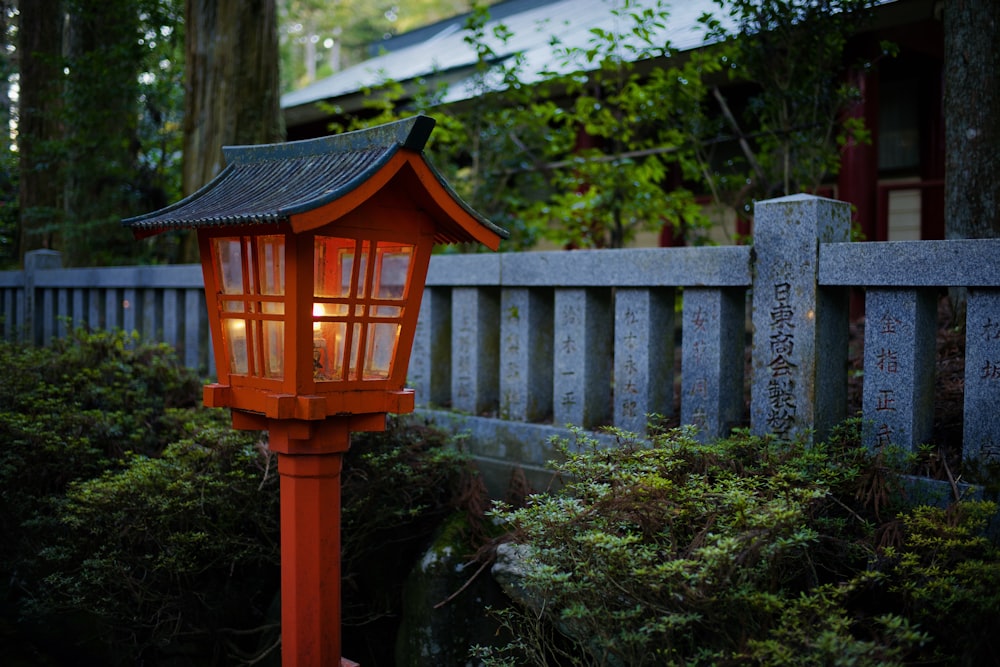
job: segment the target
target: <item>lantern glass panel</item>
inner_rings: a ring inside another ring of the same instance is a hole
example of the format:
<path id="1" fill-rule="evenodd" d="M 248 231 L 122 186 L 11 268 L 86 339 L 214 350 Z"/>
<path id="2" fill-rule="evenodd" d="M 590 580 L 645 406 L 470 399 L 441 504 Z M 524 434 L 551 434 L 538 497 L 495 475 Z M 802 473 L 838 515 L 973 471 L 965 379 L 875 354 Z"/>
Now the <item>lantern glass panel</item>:
<path id="1" fill-rule="evenodd" d="M 247 375 L 249 370 L 246 328 L 246 321 L 242 319 L 224 319 L 222 324 L 229 356 L 230 373 L 238 375 Z"/>
<path id="2" fill-rule="evenodd" d="M 257 263 L 259 291 L 260 295 L 278 296 L 285 295 L 285 250 L 284 237 L 279 235 L 261 236 L 256 239 L 257 251 Z"/>
<path id="3" fill-rule="evenodd" d="M 364 379 L 387 379 L 390 373 L 400 332 L 399 324 L 381 323 L 375 323 L 368 326 L 368 334 L 364 373 Z"/>
<path id="4" fill-rule="evenodd" d="M 219 237 L 212 240 L 217 279 L 219 290 L 218 299 L 224 344 L 229 362 L 229 372 L 233 375 L 248 375 L 279 380 L 284 377 L 285 239 L 283 235 L 261 235 L 263 236 Z"/>
<path id="5" fill-rule="evenodd" d="M 314 296 L 337 299 L 344 299 L 363 292 L 365 262 L 368 242 L 345 238 L 319 236 L 315 237 L 314 259 Z M 359 251 L 362 257 L 359 267 L 359 275 L 355 278 L 355 258 Z M 352 283 L 359 286 L 352 291 Z"/>
<path id="6" fill-rule="evenodd" d="M 355 321 L 350 328 L 350 341 L 348 345 L 350 349 L 349 360 L 349 366 L 347 370 L 348 378 L 352 380 L 357 379 L 357 362 L 359 350 L 362 339 L 361 324 Z"/>
<path id="7" fill-rule="evenodd" d="M 264 355 L 264 361 L 262 370 L 264 376 L 273 379 L 281 379 L 284 375 L 284 322 L 278 321 L 264 320 L 262 324 L 262 330 L 264 341 L 262 348 Z"/>
<path id="8" fill-rule="evenodd" d="M 366 240 L 361 242 L 360 252 L 356 254 L 345 254 L 344 258 L 345 268 L 350 273 L 356 260 L 358 267 L 356 275 L 352 277 L 355 288 L 352 293 L 354 297 L 359 298 L 366 296 L 367 268 L 370 243 Z"/>
<path id="9" fill-rule="evenodd" d="M 344 355 L 336 353 L 337 350 L 342 350 L 346 336 L 346 326 L 345 322 L 315 321 L 313 327 L 313 337 L 314 379 L 321 381 L 343 380 L 343 369 Z M 315 304 L 319 307 L 323 304 Z"/>
<path id="10" fill-rule="evenodd" d="M 314 378 L 319 381 L 351 381 L 384 380 L 390 377 L 408 290 L 414 245 L 396 242 L 316 236 L 314 252 Z"/>
<path id="11" fill-rule="evenodd" d="M 389 244 L 381 241 L 378 245 L 378 283 L 375 296 L 380 299 L 391 299 L 400 300 L 405 299 L 410 265 L 413 249 L 412 245 Z"/>
<path id="12" fill-rule="evenodd" d="M 283 316 L 285 311 L 283 298 L 285 294 L 285 240 L 283 235 L 269 235 L 255 238 L 256 252 L 257 285 L 259 294 L 263 297 L 283 297 L 279 299 L 261 299 L 260 310 L 265 319 L 261 322 L 262 339 L 260 347 L 263 354 L 261 369 L 263 377 L 280 380 L 284 375 L 284 334 L 285 330 Z"/>
<path id="13" fill-rule="evenodd" d="M 241 238 L 218 238 L 214 240 L 216 256 L 216 265 L 219 271 L 219 284 L 223 294 L 244 294 L 242 247 Z"/>

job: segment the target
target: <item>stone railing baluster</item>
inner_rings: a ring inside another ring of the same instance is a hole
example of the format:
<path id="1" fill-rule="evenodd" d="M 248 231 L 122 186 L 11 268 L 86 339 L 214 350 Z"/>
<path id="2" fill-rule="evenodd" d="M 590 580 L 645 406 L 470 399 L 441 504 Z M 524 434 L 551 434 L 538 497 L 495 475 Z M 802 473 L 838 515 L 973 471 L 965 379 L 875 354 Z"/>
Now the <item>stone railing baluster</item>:
<path id="1" fill-rule="evenodd" d="M 744 412 L 744 363 L 746 343 L 746 291 L 740 288 L 717 288 L 685 287 L 683 293 L 681 387 L 681 423 L 694 425 L 698 430 L 697 436 L 702 442 L 723 436 L 742 421 Z"/>
<path id="2" fill-rule="evenodd" d="M 495 410 L 498 397 L 499 347 L 499 296 L 496 288 L 460 287 L 452 291 L 452 407 L 457 410 L 474 415 Z"/>
<path id="3" fill-rule="evenodd" d="M 971 288 L 968 293 L 966 312 L 966 344 L 964 398 L 963 458 L 996 463 L 1000 460 L 1000 433 L 998 427 L 997 411 L 1000 406 L 1000 288 Z"/>
<path id="4" fill-rule="evenodd" d="M 553 298 L 551 289 L 518 287 L 502 289 L 500 308 L 500 341 L 499 416 L 503 419 L 531 422 L 548 417 L 553 410 L 553 317 Z"/>
<path id="5" fill-rule="evenodd" d="M 452 368 L 451 329 L 452 310 L 451 301 L 451 288 L 441 287 L 431 287 L 424 290 L 417 327 L 415 334 L 408 374 L 410 386 L 414 387 L 416 404 L 423 406 L 443 406 L 451 403 L 451 372 Z"/>
<path id="6" fill-rule="evenodd" d="M 665 417 L 673 416 L 674 387 L 673 383 L 675 339 L 674 312 L 675 290 L 671 288 L 619 288 L 615 291 L 614 342 L 614 404 L 613 425 L 641 435 L 647 431 L 648 416 L 655 414 Z"/>
<path id="7" fill-rule="evenodd" d="M 588 428 L 609 423 L 611 416 L 611 380 L 612 330 L 610 290 L 599 288 L 557 288 L 554 301 L 553 423 L 560 426 L 571 424 L 583 426 Z"/>
<path id="8" fill-rule="evenodd" d="M 914 450 L 931 436 L 934 412 L 933 395 L 934 381 L 937 301 L 935 292 L 929 289 L 869 288 L 866 294 L 866 308 L 862 410 L 863 418 L 863 440 L 870 448 L 880 448 L 890 444 Z"/>

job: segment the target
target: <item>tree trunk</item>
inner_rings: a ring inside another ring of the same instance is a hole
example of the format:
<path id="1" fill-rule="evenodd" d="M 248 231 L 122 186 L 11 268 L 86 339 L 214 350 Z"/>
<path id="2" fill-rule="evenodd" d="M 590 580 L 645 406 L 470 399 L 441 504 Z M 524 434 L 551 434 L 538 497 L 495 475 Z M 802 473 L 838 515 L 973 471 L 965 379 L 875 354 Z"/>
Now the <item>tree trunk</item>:
<path id="1" fill-rule="evenodd" d="M 944 5 L 944 103 L 946 130 L 945 224 L 947 238 L 985 238 L 1000 237 L 1000 127 L 1000 4 L 993 0 L 948 0 Z"/>
<path id="2" fill-rule="evenodd" d="M 223 167 L 222 146 L 239 145 L 279 142 L 283 139 L 284 132 L 279 109 L 278 47 L 275 0 L 186 0 L 186 70 L 183 189 L 185 195 L 189 195 L 211 180 Z M 190 236 L 185 242 L 184 261 L 198 262 L 197 246 Z"/>
<path id="3" fill-rule="evenodd" d="M 65 100 L 67 119 L 65 136 L 69 157 L 66 166 L 66 223 L 63 229 L 63 249 L 68 265 L 105 265 L 131 261 L 137 249 L 133 236 L 119 224 L 122 217 L 131 214 L 129 192 L 134 187 L 136 154 L 138 147 L 138 79 L 143 63 L 143 48 L 138 42 L 140 22 L 134 0 L 103 0 L 99 3 L 82 0 L 66 0 L 70 18 L 66 36 L 67 66 L 71 72 L 67 78 Z"/>
<path id="4" fill-rule="evenodd" d="M 60 220 L 62 187 L 60 166 L 61 158 L 54 149 L 61 137 L 59 114 L 62 97 L 62 36 L 64 15 L 61 0 L 33 0 L 20 3 L 18 53 L 20 67 L 18 139 L 19 161 L 19 216 L 20 220 L 19 255 L 32 250 L 52 247 Z"/>

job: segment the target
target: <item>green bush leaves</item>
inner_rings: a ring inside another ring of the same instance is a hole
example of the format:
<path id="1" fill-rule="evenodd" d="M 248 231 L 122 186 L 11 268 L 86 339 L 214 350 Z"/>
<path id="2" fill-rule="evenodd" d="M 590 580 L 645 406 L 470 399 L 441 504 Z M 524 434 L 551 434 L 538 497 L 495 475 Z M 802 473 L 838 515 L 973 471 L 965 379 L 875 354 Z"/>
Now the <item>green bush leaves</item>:
<path id="1" fill-rule="evenodd" d="M 901 545 L 887 548 L 878 541 L 886 534 L 868 490 L 874 466 L 885 489 L 896 489 L 884 460 L 859 447 L 856 421 L 839 429 L 829 442 L 810 446 L 741 434 L 705 445 L 677 429 L 640 444 L 632 435 L 619 433 L 618 447 L 603 447 L 583 432 L 561 446 L 561 458 L 551 466 L 567 483 L 560 491 L 533 496 L 523 509 L 500 506 L 494 513 L 530 553 L 522 579 L 534 602 L 524 609 L 499 614 L 517 637 L 503 650 L 476 649 L 492 664 L 587 665 L 899 665 L 961 655 L 970 664 L 986 656 L 985 624 L 996 625 L 1000 560 L 995 545 L 982 534 L 986 518 L 996 514 L 994 504 L 964 501 L 945 511 L 927 507 L 905 510 L 895 495 Z"/>

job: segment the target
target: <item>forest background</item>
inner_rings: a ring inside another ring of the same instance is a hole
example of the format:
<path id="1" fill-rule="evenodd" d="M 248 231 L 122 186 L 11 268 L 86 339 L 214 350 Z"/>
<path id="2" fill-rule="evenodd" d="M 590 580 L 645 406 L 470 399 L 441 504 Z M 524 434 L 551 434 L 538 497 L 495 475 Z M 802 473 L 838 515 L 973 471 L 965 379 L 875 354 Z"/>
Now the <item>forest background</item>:
<path id="1" fill-rule="evenodd" d="M 608 4 L 625 25 L 620 33 L 596 31 L 589 49 L 563 49 L 559 58 L 589 72 L 588 78 L 548 73 L 541 83 L 523 87 L 517 58 L 497 66 L 491 46 L 505 39 L 502 26 L 487 30 L 488 4 L 441 0 L 377 2 L 298 0 L 31 0 L 0 2 L 3 38 L 0 122 L 12 128 L 12 140 L 0 152 L 0 268 L 17 268 L 27 250 L 57 248 L 68 266 L 198 261 L 190 236 L 179 233 L 138 244 L 119 226 L 120 219 L 158 209 L 195 191 L 221 170 L 221 146 L 283 141 L 280 95 L 375 53 L 380 39 L 469 10 L 467 42 L 479 53 L 483 86 L 500 76 L 505 92 L 485 94 L 462 109 L 439 108 L 442 89 L 429 87 L 404 106 L 391 81 L 370 94 L 373 104 L 363 118 L 346 119 L 334 132 L 418 112 L 434 114 L 440 125 L 429 151 L 460 194 L 486 216 L 515 233 L 508 249 L 529 248 L 543 235 L 562 247 L 621 247 L 638 229 L 670 226 L 697 241 L 696 229 L 712 223 L 693 199 L 693 191 L 710 192 L 718 203 L 749 214 L 754 200 L 814 189 L 837 174 L 842 146 L 868 140 L 865 127 L 846 112 L 860 92 L 844 84 L 843 45 L 867 20 L 876 0 L 715 0 L 718 12 L 703 19 L 705 34 L 721 44 L 647 73 L 634 66 L 647 57 L 674 55 L 671 46 L 651 38 L 669 18 L 670 2 Z M 948 173 L 962 174 L 946 187 L 949 237 L 1000 236 L 997 166 L 1000 86 L 982 86 L 984 80 L 997 80 L 1000 6 L 985 0 L 944 3 L 947 126 L 977 128 L 975 135 L 949 136 Z M 750 82 L 758 91 L 741 115 L 731 113 L 717 83 L 726 78 Z M 850 67 L 873 68 L 893 54 L 891 43 Z M 720 160 L 715 146 L 738 139 L 741 150 Z M 580 130 L 594 141 L 581 150 Z"/>
<path id="2" fill-rule="evenodd" d="M 14 268 L 27 251 L 41 246 L 61 250 L 68 265 L 192 261 L 183 235 L 159 237 L 156 244 L 137 243 L 121 228 L 119 219 L 157 209 L 189 193 L 219 169 L 219 145 L 281 141 L 280 93 L 309 81 L 311 67 L 295 65 L 313 47 L 317 78 L 354 54 L 409 15 L 382 7 L 355 42 L 340 24 L 340 54 L 330 55 L 339 35 L 309 30 L 305 19 L 290 20 L 286 5 L 268 0 L 25 0 L 0 2 L 7 92 L 4 123 L 17 129 L 16 139 L 0 152 L 0 263 Z M 644 79 L 619 54 L 621 34 L 595 34 L 593 49 L 562 54 L 588 64 L 594 76 L 546 81 L 573 104 L 557 105 L 543 87 L 519 91 L 517 61 L 502 71 L 512 91 L 505 105 L 480 105 L 446 114 L 432 106 L 439 90 L 427 89 L 420 108 L 398 109 L 391 80 L 373 94 L 369 117 L 348 122 L 343 128 L 434 108 L 443 139 L 435 139 L 436 156 L 460 158 L 445 171 L 473 205 L 529 240 L 533 230 L 515 227 L 535 214 L 568 223 L 562 230 L 579 230 L 578 242 L 611 245 L 649 210 L 687 211 L 684 188 L 662 189 L 665 173 L 677 168 L 686 179 L 721 185 L 720 198 L 736 194 L 744 202 L 810 187 L 810 174 L 826 179 L 838 166 L 828 160 L 845 140 L 864 140 L 863 128 L 842 123 L 841 106 L 856 94 L 814 55 L 837 47 L 855 26 L 803 21 L 803 11 L 820 20 L 835 6 L 869 9 L 873 2 L 719 0 L 719 7 L 747 19 L 738 30 L 790 30 L 775 40 L 722 40 L 729 47 Z M 153 583 L 143 567 L 122 578 L 118 546 L 147 558 L 169 557 L 174 569 L 162 567 L 182 602 L 205 611 L 203 600 L 232 600 L 241 611 L 261 611 L 274 596 L 258 595 L 254 608 L 236 596 L 200 585 L 205 557 L 218 567 L 212 581 L 228 584 L 235 553 L 248 581 L 274 574 L 275 543 L 257 535 L 273 535 L 274 512 L 258 481 L 263 448 L 223 428 L 211 430 L 173 409 L 196 401 L 198 380 L 189 374 L 172 381 L 158 355 L 115 338 L 98 337 L 91 346 L 69 338 L 49 363 L 28 349 L 20 366 L 5 356 L 8 382 L 0 383 L 9 463 L 0 467 L 6 490 L 25 491 L 16 499 L 34 523 L 13 511 L 2 512 L 7 551 L 0 560 L 20 567 L 8 586 L 23 586 L 31 576 L 24 552 L 76 569 L 86 563 L 86 576 L 71 581 L 52 578 L 50 590 L 78 601 L 105 600 L 109 619 L 139 619 L 145 634 L 115 645 L 138 651 L 161 646 L 160 629 L 250 652 L 225 623 L 218 632 L 196 634 L 174 622 L 188 613 L 168 614 L 175 600 L 129 591 L 149 607 L 146 617 L 121 604 L 123 586 Z M 948 200 L 952 235 L 999 234 L 997 198 L 998 86 L 982 86 L 982 80 L 997 81 L 999 4 L 986 0 L 945 2 L 949 96 L 945 101 L 951 127 L 962 127 L 955 114 L 981 114 L 973 144 L 950 144 L 949 173 L 959 174 L 964 196 Z M 768 90 L 787 103 L 796 95 L 751 74 L 755 62 L 775 75 L 777 85 L 802 64 L 818 78 L 791 77 L 824 85 L 823 120 L 809 126 L 825 138 L 813 161 L 797 151 L 816 144 L 814 133 L 788 133 L 796 118 L 763 113 L 735 119 L 753 130 L 754 144 L 725 171 L 706 170 L 697 140 L 735 132 L 730 120 L 700 113 L 715 91 L 702 74 L 720 74 L 726 64 L 759 89 L 762 113 L 786 106 L 766 103 Z M 994 597 L 989 616 L 953 593 L 974 589 L 946 581 L 941 587 L 922 587 L 952 607 L 932 607 L 918 597 L 912 605 L 930 618 L 955 618 L 968 637 L 993 637 L 954 609 L 980 621 L 996 619 Z M 538 182 L 521 172 L 516 183 L 546 190 L 532 201 L 493 174 L 513 171 L 495 158 L 521 159 L 536 155 Z M 39 498 L 88 473 L 97 481 L 75 487 L 70 523 L 53 517 Z M 142 456 L 148 422 L 184 439 L 166 455 Z M 237 544 L 216 539 L 222 531 L 188 509 L 207 507 L 211 515 L 235 523 L 253 521 Z M 157 513 L 132 492 L 147 486 L 185 504 L 184 510 Z M 490 61 L 489 43 L 503 34 L 485 34 L 484 13 L 474 12 L 467 29 L 485 64 Z M 590 136 L 617 139 L 602 150 L 576 153 L 575 131 L 582 126 Z M 667 2 L 657 11 L 637 13 L 630 33 L 642 42 L 643 26 L 666 20 Z M 210 470 L 212 493 L 176 472 L 189 462 L 197 472 Z M 432 489 L 442 486 L 410 462 L 398 466 Z M 111 457 L 127 453 L 123 476 L 101 473 Z M 162 516 L 184 522 L 154 533 L 145 522 Z M 659 109 L 682 110 L 686 126 L 663 122 Z M 63 549 L 38 549 L 37 535 L 60 537 Z M 200 629 L 221 627 L 216 616 L 188 619 Z M 966 580 L 985 581 L 990 592 L 998 581 L 969 568 Z M 72 399 L 58 416 L 50 406 L 62 395 Z M 637 48 L 666 54 L 669 45 L 647 43 Z M 506 140 L 538 139 L 513 152 Z M 245 490 L 248 498 L 235 502 L 223 492 Z M 979 564 L 965 552 L 948 562 Z M 901 581 L 918 581 L 924 572 L 903 572 Z M 181 398 L 162 397 L 151 389 L 173 390 Z M 121 544 L 105 538 L 110 534 L 138 542 Z M 105 490 L 97 501 L 83 500 L 94 490 Z M 393 491 L 412 482 L 386 481 Z M 913 554 L 933 552 L 917 542 Z M 107 451 L 94 445 L 106 433 Z M 578 189 L 581 180 L 601 188 Z M 324 3 L 348 11 L 348 3 Z M 104 560 L 91 556 L 106 547 Z"/>

